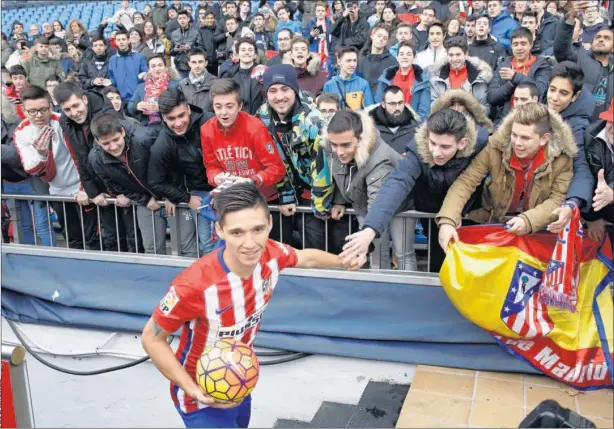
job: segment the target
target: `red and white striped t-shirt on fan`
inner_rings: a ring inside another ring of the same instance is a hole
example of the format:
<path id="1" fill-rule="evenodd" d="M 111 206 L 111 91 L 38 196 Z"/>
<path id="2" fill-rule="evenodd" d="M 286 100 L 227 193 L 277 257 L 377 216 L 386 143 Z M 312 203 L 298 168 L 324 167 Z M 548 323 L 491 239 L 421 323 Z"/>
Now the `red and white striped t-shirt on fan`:
<path id="1" fill-rule="evenodd" d="M 169 332 L 174 332 L 183 327 L 176 357 L 192 378 L 196 379 L 196 364 L 205 347 L 223 337 L 232 337 L 247 344 L 252 345 L 261 322 L 262 316 L 278 280 L 280 271 L 297 264 L 297 256 L 295 250 L 288 246 L 269 239 L 261 259 L 250 279 L 243 279 L 229 271 L 222 257 L 223 248 L 198 260 L 174 279 L 167 294 L 153 313 L 154 320 L 161 328 Z M 206 407 L 186 395 L 182 389 L 171 383 L 171 395 L 174 402 L 183 412 L 190 413 Z"/>

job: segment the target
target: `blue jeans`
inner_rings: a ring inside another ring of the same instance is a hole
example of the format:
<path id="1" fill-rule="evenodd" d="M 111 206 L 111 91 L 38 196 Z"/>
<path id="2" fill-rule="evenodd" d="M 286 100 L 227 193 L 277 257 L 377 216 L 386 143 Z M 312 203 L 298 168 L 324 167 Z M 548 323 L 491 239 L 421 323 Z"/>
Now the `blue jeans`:
<path id="1" fill-rule="evenodd" d="M 238 406 L 234 408 L 223 409 L 217 408 L 207 408 L 191 413 L 184 413 L 178 409 L 180 415 L 184 422 L 185 428 L 247 428 L 251 417 L 251 394 Z"/>
<path id="2" fill-rule="evenodd" d="M 50 226 L 49 216 L 46 203 L 37 201 L 22 201 L 12 201 L 10 204 L 12 210 L 19 210 L 19 218 L 23 239 L 23 244 L 32 245 L 36 244 L 44 246 L 57 246 L 55 232 Z M 19 183 L 12 183 L 7 181 L 3 181 L 3 186 L 4 192 L 8 194 L 31 195 L 36 195 L 29 178 Z M 36 231 L 37 237 L 35 241 L 34 231 Z M 31 219 L 34 218 L 34 225 Z"/>
<path id="3" fill-rule="evenodd" d="M 212 242 L 212 230 L 213 226 L 212 222 L 201 215 L 200 212 L 193 211 L 194 218 L 197 223 L 197 227 L 199 242 L 199 256 L 201 257 L 209 253 L 215 249 L 217 242 Z M 205 191 L 192 191 L 191 194 L 200 197 L 204 200 L 209 196 L 209 192 Z"/>

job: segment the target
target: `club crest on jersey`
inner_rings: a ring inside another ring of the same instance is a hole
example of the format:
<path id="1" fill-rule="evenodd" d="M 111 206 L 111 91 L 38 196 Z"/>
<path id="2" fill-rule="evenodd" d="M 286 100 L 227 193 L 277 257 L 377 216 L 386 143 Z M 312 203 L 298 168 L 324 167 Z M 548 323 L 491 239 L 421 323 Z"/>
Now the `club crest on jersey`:
<path id="1" fill-rule="evenodd" d="M 270 276 L 265 279 L 262 280 L 262 293 L 263 293 L 266 300 L 268 300 L 269 299 L 272 292 L 272 281 L 271 276 Z"/>
<path id="2" fill-rule="evenodd" d="M 172 310 L 176 305 L 180 301 L 175 290 L 176 289 L 172 285 L 167 293 L 159 303 L 159 307 L 162 312 L 165 316 L 168 316 Z"/>
<path id="3" fill-rule="evenodd" d="M 539 299 L 537 293 L 542 282 L 543 272 L 540 270 L 524 262 L 518 261 L 516 268 L 500 313 L 501 320 L 516 334 L 526 338 L 532 338 L 538 336 L 545 336 L 552 330 L 554 325 L 547 312 L 547 308 Z"/>
<path id="4" fill-rule="evenodd" d="M 266 149 L 268 153 L 272 154 L 274 153 L 274 149 L 272 143 L 268 143 L 267 145 L 266 143 L 265 149 Z"/>

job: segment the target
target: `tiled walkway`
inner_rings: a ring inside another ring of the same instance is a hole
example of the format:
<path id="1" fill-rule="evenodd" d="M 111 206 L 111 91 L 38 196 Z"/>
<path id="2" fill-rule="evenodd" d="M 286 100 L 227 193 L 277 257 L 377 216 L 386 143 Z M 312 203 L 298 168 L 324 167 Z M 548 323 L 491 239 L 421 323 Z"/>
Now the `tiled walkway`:
<path id="1" fill-rule="evenodd" d="M 403 405 L 396 428 L 443 428 L 462 427 L 466 428 L 507 427 L 517 427 L 524 417 L 544 400 L 551 399 L 593 421 L 600 428 L 614 428 L 614 396 L 611 390 L 604 390 L 582 393 L 547 377 L 516 374 L 477 371 L 427 366 L 418 366 L 411 387 Z"/>

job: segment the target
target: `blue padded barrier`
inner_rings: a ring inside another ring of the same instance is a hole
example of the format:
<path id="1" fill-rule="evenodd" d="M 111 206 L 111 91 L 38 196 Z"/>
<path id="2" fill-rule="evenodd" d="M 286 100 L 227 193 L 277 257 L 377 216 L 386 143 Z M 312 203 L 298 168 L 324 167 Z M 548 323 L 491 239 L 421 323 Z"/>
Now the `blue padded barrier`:
<path id="1" fill-rule="evenodd" d="M 314 276 L 282 275 L 266 312 L 256 345 L 298 351 L 420 364 L 427 364 L 476 369 L 535 373 L 530 366 L 508 354 L 495 343 L 492 337 L 462 317 L 451 304 L 441 287 L 390 283 L 360 280 L 334 279 L 314 271 Z M 14 254 L 3 252 L 2 257 L 2 315 L 12 320 L 32 323 L 135 332 L 140 331 L 172 280 L 183 268 L 164 266 L 162 257 L 159 265 L 148 265 Z"/>

